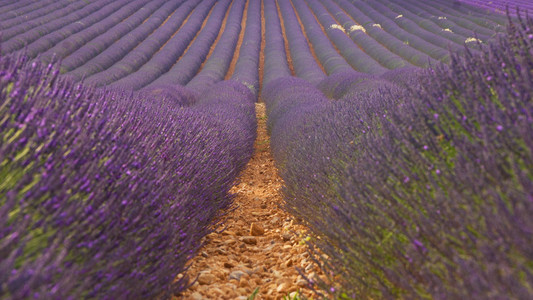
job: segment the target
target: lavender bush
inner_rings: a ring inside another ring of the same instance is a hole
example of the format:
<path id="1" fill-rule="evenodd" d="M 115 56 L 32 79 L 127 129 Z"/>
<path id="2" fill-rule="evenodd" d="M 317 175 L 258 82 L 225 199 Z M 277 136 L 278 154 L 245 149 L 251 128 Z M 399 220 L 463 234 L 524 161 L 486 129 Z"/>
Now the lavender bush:
<path id="1" fill-rule="evenodd" d="M 257 22 L 261 17 L 261 3 L 258 1 L 250 1 L 248 4 L 245 31 L 242 44 L 239 51 L 239 56 L 237 60 L 233 74 L 231 76 L 231 80 L 238 81 L 245 85 L 255 94 L 257 94 L 259 90 L 259 58 L 261 43 L 261 22 Z"/>
<path id="2" fill-rule="evenodd" d="M 131 2 L 117 10 L 106 18 L 101 21 L 94 24 L 77 33 L 69 35 L 63 34 L 63 40 L 56 43 L 52 43 L 52 47 L 47 50 L 35 48 L 34 54 L 41 53 L 40 59 L 45 62 L 50 62 L 53 58 L 62 59 L 70 55 L 77 50 L 87 44 L 93 44 L 95 39 L 105 33 L 109 33 L 109 35 L 117 34 L 124 35 L 132 29 L 141 24 L 159 8 L 163 5 L 163 1 L 153 1 L 151 2 Z"/>
<path id="3" fill-rule="evenodd" d="M 426 54 L 419 51 L 412 46 L 401 41 L 399 36 L 393 35 L 384 29 L 382 25 L 361 12 L 357 6 L 352 5 L 346 1 L 337 1 L 338 3 L 323 0 L 322 3 L 330 13 L 335 15 L 336 19 L 349 30 L 354 26 L 362 26 L 365 31 L 357 30 L 350 36 L 369 52 L 371 48 L 383 49 L 384 55 L 378 55 L 373 57 L 381 63 L 391 69 L 400 67 L 384 63 L 389 57 L 398 56 L 410 64 L 422 67 L 427 67 L 429 62 L 435 62 L 432 58 Z M 353 20 L 357 21 L 357 25 Z"/>
<path id="4" fill-rule="evenodd" d="M 226 74 L 234 57 L 238 39 L 241 31 L 241 19 L 242 21 L 246 1 L 242 1 L 238 2 L 234 2 L 226 18 L 225 28 L 212 53 L 195 76 L 187 83 L 187 88 L 205 90 L 207 89 L 217 82 L 224 80 Z M 184 55 L 183 59 L 188 59 Z M 209 49 L 211 47 L 205 47 Z"/>
<path id="5" fill-rule="evenodd" d="M 134 86 L 130 86 L 125 84 L 120 86 L 126 88 L 141 87 L 154 80 L 160 75 L 168 70 L 173 64 L 183 53 L 190 42 L 201 28 L 202 23 L 215 3 L 215 1 L 203 1 L 197 0 L 184 2 L 167 22 L 147 38 L 141 41 L 139 45 L 122 58 L 119 62 L 115 62 L 110 68 L 106 69 L 102 72 L 88 76 L 85 82 L 99 86 L 106 85 L 120 80 Z M 122 52 L 122 49 L 117 47 L 112 51 Z M 190 13 L 189 22 L 184 23 Z M 135 75 L 136 72 L 140 72 L 139 74 Z"/>
<path id="6" fill-rule="evenodd" d="M 386 8 L 383 12 L 373 9 L 368 3 L 361 1 L 356 2 L 358 10 L 357 13 L 363 13 L 368 17 L 363 19 L 370 20 L 375 23 L 380 25 L 384 30 L 401 41 L 406 45 L 414 48 L 428 55 L 434 59 L 441 61 L 445 61 L 449 55 L 448 46 L 447 44 L 437 46 L 437 45 L 427 41 L 415 34 L 409 32 L 400 27 L 394 20 L 397 20 L 397 15 L 386 15 Z M 347 1 L 335 0 L 339 5 L 349 7 L 351 8 L 350 3 Z M 414 33 L 421 33 L 422 37 L 424 35 L 419 29 Z M 434 41 L 435 37 L 431 39 Z"/>
<path id="7" fill-rule="evenodd" d="M 282 30 L 280 20 L 280 16 L 278 15 L 276 1 L 274 0 L 265 0 L 263 3 L 264 8 L 265 28 L 264 68 L 263 79 L 263 85 L 277 78 L 291 76 L 291 70 L 290 70 L 285 49 L 285 42 L 282 34 Z"/>
<path id="8" fill-rule="evenodd" d="M 61 8 L 65 6 L 68 1 L 59 1 L 47 0 L 45 1 L 40 1 L 35 5 L 23 7 L 24 8 L 18 10 L 13 8 L 6 14 L 2 14 L 2 12 L 6 12 L 8 5 L 2 6 L 0 9 L 0 17 L 3 21 L 0 22 L 0 29 L 8 28 L 21 23 L 28 19 L 35 19 L 42 16 Z M 16 18 L 21 15 L 24 15 L 28 18 Z M 7 0 L 1 3 L 6 4 Z M 22 1 L 16 1 L 19 3 Z"/>
<path id="9" fill-rule="evenodd" d="M 321 26 L 308 6 L 303 0 L 291 0 L 293 5 L 297 14 L 298 14 L 303 25 L 308 38 L 314 49 L 316 55 L 321 64 L 328 75 L 334 74 L 340 72 L 352 71 L 352 67 L 348 63 L 345 58 L 339 54 L 326 35 L 322 30 Z"/>
<path id="10" fill-rule="evenodd" d="M 183 5 L 183 1 L 177 1 L 167 2 L 154 12 L 146 19 L 141 20 L 142 23 L 136 27 L 137 22 L 146 14 L 145 10 L 140 10 L 131 17 L 115 26 L 74 52 L 67 57 L 63 58 L 61 62 L 61 73 L 67 73 L 73 80 L 78 81 L 83 77 L 87 77 L 97 72 L 102 71 L 117 62 L 131 51 L 145 39 L 164 22 L 168 15 L 173 14 L 167 23 L 172 24 L 176 18 L 180 17 L 180 11 L 188 7 Z M 193 5 L 193 2 L 188 2 L 189 5 Z"/>
<path id="11" fill-rule="evenodd" d="M 319 238 L 310 243 L 327 255 L 319 259 L 331 282 L 318 282 L 331 297 L 358 299 L 362 298 L 503 299 L 530 299 L 533 295 L 532 242 L 533 154 L 533 83 L 533 19 L 510 24 L 508 36 L 500 39 L 477 56 L 469 52 L 452 55 L 450 66 L 439 65 L 429 71 L 403 69 L 381 76 L 391 86 L 350 93 L 326 79 L 319 87 L 338 100 L 328 100 L 318 89 L 308 86 L 272 84 L 265 87 L 265 102 L 270 105 L 272 147 L 285 184 L 286 209 L 305 220 Z M 275 107 L 290 100 L 283 97 L 284 93 L 293 98 L 298 89 L 298 99 L 308 99 L 299 106 L 280 111 Z"/>
<path id="12" fill-rule="evenodd" d="M 385 6 L 395 13 L 397 13 L 395 20 L 396 22 L 404 19 L 413 21 L 415 30 L 426 31 L 431 33 L 435 37 L 442 37 L 458 45 L 450 47 L 455 51 L 460 51 L 464 49 L 463 46 L 467 38 L 468 37 L 457 33 L 449 27 L 455 25 L 447 20 L 446 20 L 444 16 L 433 16 L 429 15 L 422 10 L 416 8 L 416 6 L 405 2 L 401 3 L 397 3 L 393 0 L 377 0 L 376 2 Z M 468 43 L 465 45 L 471 48 L 478 46 L 475 43 Z M 403 17 L 396 18 L 401 15 Z"/>
<path id="13" fill-rule="evenodd" d="M 20 56 L 0 57 L 0 226 L 0 299 L 115 299 L 166 298 L 188 287 L 188 276 L 175 281 L 176 275 L 186 271 L 186 263 L 201 246 L 201 240 L 221 219 L 221 210 L 230 205 L 231 197 L 228 193 L 238 173 L 251 156 L 255 134 L 254 95 L 244 86 L 235 82 L 222 82 L 214 87 L 221 93 L 198 95 L 184 88 L 167 88 L 163 95 L 156 89 L 143 91 L 138 93 L 92 89 L 58 78 L 58 69 L 51 64 L 47 66 Z"/>
<path id="14" fill-rule="evenodd" d="M 492 1 L 486 2 L 488 1 L 474 0 L 464 0 L 460 2 L 459 1 L 459 5 L 464 4 L 468 4 L 463 6 L 471 5 L 475 7 L 486 8 L 490 11 L 496 11 L 501 13 L 505 12 L 507 7 L 511 8 L 510 12 L 514 15 L 516 11 L 515 8 L 520 8 L 523 14 L 527 10 L 531 11 L 533 9 L 533 5 L 530 1 L 526 0 L 508 0 Z M 467 7 L 471 8 L 470 6 Z"/>
<path id="15" fill-rule="evenodd" d="M 77 1 L 67 5 L 63 5 L 62 8 L 51 13 L 31 20 L 32 21 L 17 24 L 9 28 L 3 28 L 2 33 L 0 40 L 4 42 L 15 36 L 31 30 L 38 26 L 42 26 L 54 20 L 60 19 L 66 15 L 70 13 L 74 12 L 82 8 L 86 8 L 89 3 L 81 1 Z M 9 17 L 13 18 L 18 16 L 17 10 L 13 10 L 9 9 L 8 11 L 1 15 L 2 19 L 3 20 L 7 21 Z M 22 4 L 20 1 L 16 4 Z"/>
<path id="16" fill-rule="evenodd" d="M 41 53 L 48 55 L 55 52 L 59 57 L 63 57 L 72 50 L 77 48 L 72 41 L 73 36 L 86 42 L 97 35 L 104 32 L 111 26 L 120 22 L 142 7 L 147 5 L 147 0 L 142 1 L 130 1 L 126 2 L 118 1 L 103 7 L 97 11 L 78 21 L 61 27 L 54 31 L 41 37 L 37 40 L 27 45 L 24 53 L 29 56 L 34 57 Z M 63 43 L 66 38 L 70 39 Z M 78 43 L 78 47 L 83 46 Z"/>
<path id="17" fill-rule="evenodd" d="M 295 75 L 312 83 L 317 83 L 325 77 L 324 71 L 322 71 L 321 67 L 313 56 L 306 37 L 303 33 L 292 5 L 290 1 L 277 1 L 283 22 L 290 52 L 290 56 L 292 59 Z"/>
<path id="18" fill-rule="evenodd" d="M 330 9 L 336 5 L 333 3 L 324 3 L 314 0 L 309 0 L 307 3 L 317 17 L 317 18 L 324 28 L 329 38 L 336 44 L 342 55 L 351 66 L 357 71 L 378 74 L 385 72 L 386 70 L 405 66 L 406 62 L 400 57 L 386 49 L 375 40 L 360 30 L 353 30 L 358 26 L 342 11 L 335 11 Z M 343 26 L 345 22 L 349 26 L 347 31 Z"/>
<path id="19" fill-rule="evenodd" d="M 3 31 L 2 53 L 4 54 L 13 52 L 33 43 L 46 43 L 48 40 L 50 45 L 59 40 L 62 35 L 58 34 L 58 30 L 60 31 L 67 27 L 66 34 L 71 34 L 77 32 L 85 27 L 84 22 L 91 24 L 100 20 L 111 13 L 115 9 L 123 5 L 124 3 L 108 1 L 100 1 L 88 4 L 73 11 L 71 10 L 63 12 L 64 9 L 59 10 L 47 16 L 48 22 L 39 24 L 41 25 L 36 27 L 35 21 L 21 24 Z M 25 29 L 30 24 L 34 27 L 29 30 Z M 61 16 L 64 12 L 65 16 Z"/>
<path id="20" fill-rule="evenodd" d="M 138 90 L 157 80 L 156 84 L 180 84 L 180 82 L 173 80 L 172 70 L 176 68 L 181 55 L 195 56 L 188 51 L 184 52 L 189 47 L 199 42 L 205 46 L 204 42 L 215 39 L 222 22 L 225 12 L 229 5 L 229 1 L 225 0 L 220 2 L 214 1 L 205 1 L 201 2 L 177 33 L 159 49 L 137 72 L 131 73 L 125 77 L 112 83 L 111 86 L 124 88 Z M 194 59 L 191 66 L 187 61 L 179 63 L 184 64 L 188 67 L 192 67 L 197 63 L 197 59 Z M 208 48 L 202 47 L 200 55 L 207 55 Z M 202 28 L 203 21 L 209 14 L 208 23 Z M 191 76 L 191 70 L 185 69 L 185 77 Z"/>
<path id="21" fill-rule="evenodd" d="M 189 46 L 188 50 L 176 62 L 168 61 L 174 64 L 170 70 L 159 77 L 151 83 L 181 84 L 185 85 L 196 75 L 210 51 L 211 47 L 215 41 L 221 29 L 223 21 L 228 12 L 230 19 L 235 22 L 235 19 L 240 13 L 241 19 L 244 6 L 244 2 L 241 1 L 230 6 L 231 2 L 217 1 L 216 5 L 211 12 L 204 26 Z M 232 24 L 228 24 L 229 29 Z"/>

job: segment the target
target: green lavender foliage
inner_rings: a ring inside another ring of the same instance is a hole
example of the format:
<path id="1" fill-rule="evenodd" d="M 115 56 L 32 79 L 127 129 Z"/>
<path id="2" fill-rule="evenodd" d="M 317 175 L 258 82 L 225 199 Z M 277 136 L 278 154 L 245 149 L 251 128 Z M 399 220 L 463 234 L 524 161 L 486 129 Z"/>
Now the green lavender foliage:
<path id="1" fill-rule="evenodd" d="M 449 65 L 438 65 L 427 71 L 398 70 L 380 77 L 394 85 L 383 89 L 352 86 L 339 88 L 339 80 L 325 80 L 317 86 L 335 100 L 325 103 L 319 91 L 311 87 L 299 88 L 295 83 L 286 87 L 279 82 L 265 87 L 265 103 L 271 103 L 272 148 L 285 183 L 286 209 L 307 221 L 318 238 L 310 245 L 321 250 L 328 258 L 316 257 L 332 280 L 333 286 L 319 281 L 327 295 L 348 299 L 376 298 L 395 299 L 530 299 L 533 294 L 533 242 L 532 238 L 533 187 L 533 19 L 510 24 L 507 36 L 491 44 L 479 56 L 471 53 L 453 54 Z M 289 109 L 282 115 L 276 107 L 283 101 L 283 88 L 294 92 L 300 89 L 299 98 L 307 100 L 306 106 L 320 109 Z M 364 83 L 360 76 L 354 75 L 355 80 Z"/>
<path id="2" fill-rule="evenodd" d="M 93 89 L 58 77 L 59 70 L 54 64 L 42 65 L 23 56 L 0 57 L 0 299 L 118 299 L 167 298 L 189 287 L 186 262 L 193 257 L 202 244 L 201 240 L 220 222 L 222 211 L 231 204 L 232 196 L 228 193 L 237 175 L 251 157 L 256 132 L 254 107 L 255 97 L 244 85 L 230 80 L 213 85 L 215 92 L 198 95 L 184 88 L 159 87 L 139 93 Z M 176 281 L 176 276 L 181 273 L 186 275 Z"/>

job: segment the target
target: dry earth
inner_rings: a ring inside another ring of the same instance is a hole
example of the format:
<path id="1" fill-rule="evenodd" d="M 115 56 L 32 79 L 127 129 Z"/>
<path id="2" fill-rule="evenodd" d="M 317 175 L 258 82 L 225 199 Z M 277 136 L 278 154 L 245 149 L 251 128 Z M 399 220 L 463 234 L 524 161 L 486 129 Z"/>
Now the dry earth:
<path id="1" fill-rule="evenodd" d="M 192 260 L 188 273 L 191 278 L 197 278 L 196 282 L 182 295 L 175 299 L 247 299 L 258 287 L 258 292 L 255 299 L 281 299 L 285 296 L 293 296 L 298 292 L 300 296 L 312 297 L 312 292 L 307 285 L 307 281 L 295 269 L 300 268 L 308 278 L 322 277 L 322 273 L 310 259 L 304 240 L 307 236 L 306 229 L 280 208 L 282 201 L 280 190 L 283 182 L 277 173 L 270 150 L 269 139 L 266 129 L 265 105 L 257 102 L 256 109 L 258 124 L 258 136 L 254 148 L 255 154 L 239 178 L 239 183 L 232 188 L 231 192 L 236 194 L 234 205 L 224 224 L 225 230 L 220 233 L 214 232 L 207 237 L 205 246 L 200 250 L 200 254 Z"/>

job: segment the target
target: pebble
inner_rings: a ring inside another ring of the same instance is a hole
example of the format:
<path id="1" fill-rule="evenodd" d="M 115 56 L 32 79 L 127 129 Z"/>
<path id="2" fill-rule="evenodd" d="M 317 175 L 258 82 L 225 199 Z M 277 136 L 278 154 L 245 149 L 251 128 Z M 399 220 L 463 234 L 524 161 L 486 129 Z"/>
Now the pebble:
<path id="1" fill-rule="evenodd" d="M 240 270 L 237 270 L 232 272 L 229 275 L 229 279 L 232 280 L 230 279 L 234 279 L 238 281 L 239 281 L 241 277 L 246 273 Z"/>
<path id="2" fill-rule="evenodd" d="M 209 257 L 208 253 L 204 251 L 202 251 L 201 255 L 206 258 Z"/>
<path id="3" fill-rule="evenodd" d="M 291 234 L 287 232 L 285 232 L 281 234 L 281 239 L 282 237 L 283 241 L 290 241 L 291 237 Z"/>
<path id="4" fill-rule="evenodd" d="M 302 287 L 307 287 L 308 282 L 306 280 L 302 279 L 301 279 L 297 281 L 296 284 L 297 286 Z"/>
<path id="5" fill-rule="evenodd" d="M 264 233 L 264 228 L 260 225 L 262 224 L 257 223 L 253 222 L 255 223 L 251 223 L 250 230 L 250 235 L 255 236 L 262 236 Z"/>
<path id="6" fill-rule="evenodd" d="M 308 279 L 312 280 L 316 280 L 317 278 L 317 274 L 315 272 L 311 272 L 307 277 L 308 277 Z"/>
<path id="7" fill-rule="evenodd" d="M 244 236 L 243 238 L 242 236 L 242 241 L 246 244 L 254 245 L 257 244 L 257 239 L 255 237 L 251 236 Z"/>
<path id="8" fill-rule="evenodd" d="M 284 282 L 279 285 L 278 286 L 276 289 L 277 292 L 280 293 L 284 293 L 288 292 L 288 287 L 289 289 L 290 284 L 286 282 Z"/>
<path id="9" fill-rule="evenodd" d="M 237 286 L 239 282 L 238 280 L 234 278 L 230 278 L 228 282 L 228 286 L 229 284 L 232 288 L 233 291 Z"/>
<path id="10" fill-rule="evenodd" d="M 209 289 L 209 293 L 214 293 L 216 295 L 223 295 L 224 293 L 221 289 L 214 287 L 214 288 L 212 287 L 210 288 Z"/>
<path id="11" fill-rule="evenodd" d="M 285 265 L 286 267 L 290 267 L 294 264 L 293 263 L 292 259 L 290 259 L 286 261 Z"/>
<path id="12" fill-rule="evenodd" d="M 248 287 L 250 285 L 248 281 L 249 280 L 247 280 L 244 278 L 242 278 L 239 283 L 239 286 L 242 287 Z"/>
<path id="13" fill-rule="evenodd" d="M 225 273 L 221 272 L 217 272 L 216 275 L 217 278 L 221 280 L 225 280 L 227 273 L 227 272 Z"/>
<path id="14" fill-rule="evenodd" d="M 307 272 L 309 271 L 313 268 L 313 264 L 311 263 L 310 263 L 305 267 L 305 271 Z"/>
<path id="15" fill-rule="evenodd" d="M 242 267 L 242 269 L 240 269 L 248 275 L 251 275 L 255 272 L 251 269 L 246 267 Z"/>
<path id="16" fill-rule="evenodd" d="M 237 241 L 233 239 L 228 240 L 224 241 L 224 244 L 227 245 L 232 245 L 236 243 Z"/>
<path id="17" fill-rule="evenodd" d="M 204 298 L 200 293 L 196 292 L 195 292 L 191 295 L 191 299 L 196 300 L 200 300 L 204 299 Z"/>
<path id="18" fill-rule="evenodd" d="M 297 291 L 294 291 L 289 294 L 289 299 L 295 299 L 295 297 L 296 297 L 298 293 Z"/>
<path id="19" fill-rule="evenodd" d="M 202 285 L 208 285 L 212 283 L 216 280 L 216 278 L 213 274 L 207 273 L 201 273 L 198 278 L 198 283 Z"/>

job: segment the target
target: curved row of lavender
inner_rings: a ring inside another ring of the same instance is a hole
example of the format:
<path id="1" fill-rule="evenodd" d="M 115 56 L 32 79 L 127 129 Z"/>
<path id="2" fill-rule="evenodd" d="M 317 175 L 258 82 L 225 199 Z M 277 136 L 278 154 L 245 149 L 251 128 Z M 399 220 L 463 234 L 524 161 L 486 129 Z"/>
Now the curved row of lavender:
<path id="1" fill-rule="evenodd" d="M 307 5 L 304 0 L 293 0 L 292 3 L 294 8 L 297 13 L 304 28 L 310 43 L 315 52 L 316 57 L 328 75 L 340 72 L 352 71 L 352 67 L 341 54 L 337 52 L 336 47 L 328 39 L 312 12 Z"/>
<path id="2" fill-rule="evenodd" d="M 246 86 L 234 81 L 220 82 L 203 94 L 179 86 L 163 90 L 153 89 L 135 93 L 89 88 L 58 77 L 59 70 L 51 64 L 44 65 L 20 56 L 3 56 L 0 60 L 0 199 L 0 299 L 122 299 L 167 298 L 185 289 L 189 283 L 185 265 L 201 246 L 201 239 L 221 221 L 221 211 L 230 205 L 232 198 L 229 191 L 239 173 L 251 156 L 256 133 L 255 106 L 256 97 Z M 180 272 L 186 276 L 175 279 Z"/>
<path id="3" fill-rule="evenodd" d="M 285 32 L 288 43 L 289 53 L 291 57 L 295 75 L 308 81 L 314 84 L 325 78 L 325 73 L 321 68 L 318 61 L 314 57 L 308 44 L 307 38 L 304 35 L 296 15 L 290 1 L 278 1 L 279 10 L 281 13 L 281 18 L 284 23 Z"/>
<path id="4" fill-rule="evenodd" d="M 213 2 L 205 2 L 199 6 L 200 0 L 192 1 L 184 1 L 178 8 L 172 7 L 164 7 L 161 17 L 151 17 L 144 23 L 125 36 L 106 33 L 100 37 L 111 38 L 111 41 L 100 41 L 93 43 L 103 50 L 99 52 L 92 51 L 94 56 L 86 63 L 82 64 L 73 63 L 80 59 L 85 59 L 86 47 L 81 48 L 77 53 L 62 59 L 66 62 L 72 57 L 73 66 L 61 64 L 62 68 L 66 68 L 66 76 L 72 77 L 76 81 L 86 78 L 85 82 L 101 86 L 114 82 L 130 74 L 135 73 L 157 53 L 164 53 L 162 47 L 168 45 L 178 47 L 178 38 L 169 39 L 181 27 L 179 38 L 190 39 L 191 34 L 186 34 L 192 28 L 198 30 L 200 25 L 198 20 L 186 26 L 180 27 L 194 9 L 191 18 L 200 19 L 206 16 Z"/>
<path id="5" fill-rule="evenodd" d="M 95 25 L 80 31 L 74 34 L 69 34 L 67 38 L 58 43 L 54 43 L 54 46 L 45 51 L 41 55 L 41 60 L 47 63 L 51 61 L 56 56 L 61 57 L 65 57 L 69 56 L 69 63 L 62 66 L 67 69 L 72 69 L 71 65 L 74 60 L 78 65 L 86 62 L 90 55 L 94 55 L 104 48 L 103 45 L 109 45 L 130 31 L 134 27 L 139 26 L 148 17 L 165 7 L 175 9 L 181 2 L 171 2 L 172 5 L 162 6 L 165 1 L 147 1 L 135 2 L 128 3 L 115 13 Z M 76 51 L 86 54 L 85 56 L 79 55 L 71 55 Z M 30 55 L 37 52 L 30 52 Z M 83 47 L 83 51 L 79 50 Z"/>
<path id="6" fill-rule="evenodd" d="M 46 63 L 55 59 L 61 60 L 61 73 L 77 82 L 82 81 L 99 87 L 108 86 L 138 90 L 150 86 L 177 84 L 201 87 L 208 76 L 211 84 L 225 79 L 231 62 L 236 51 L 232 51 L 239 30 L 247 0 L 235 4 L 230 0 L 219 1 L 209 0 L 143 0 L 125 1 L 96 0 L 90 2 L 83 0 L 60 0 L 56 1 L 36 1 L 8 2 L 0 7 L 1 53 L 5 54 L 21 51 Z M 290 60 L 296 76 L 308 75 L 307 79 L 315 83 L 325 75 L 352 70 L 372 74 L 381 74 L 391 69 L 413 66 L 425 66 L 449 59 L 448 50 L 462 51 L 465 43 L 474 51 L 503 30 L 506 20 L 500 15 L 475 6 L 450 4 L 448 0 L 434 0 L 430 3 L 424 0 L 302 0 L 280 1 L 265 0 L 265 16 L 273 22 L 267 26 L 269 39 L 279 46 L 266 43 L 268 52 L 272 46 L 272 57 L 283 52 L 274 50 L 284 44 L 283 39 L 287 37 L 289 50 L 279 60 L 279 67 L 266 63 L 266 68 L 283 68 Z M 249 32 L 245 44 L 250 40 L 251 45 L 242 53 L 256 60 L 257 33 Z M 260 28 L 261 18 L 246 19 L 246 27 Z M 217 52 L 211 51 L 218 36 L 223 44 Z M 211 71 L 204 71 L 200 79 L 194 79 L 205 68 Z M 307 68 L 314 68 L 314 73 L 307 72 Z M 216 56 L 208 63 L 211 53 Z M 246 71 L 238 69 L 235 74 Z M 253 4 L 248 9 L 256 9 Z M 250 10 L 250 15 L 258 14 Z"/>
<path id="7" fill-rule="evenodd" d="M 241 22 L 246 2 L 246 0 L 239 0 L 232 3 L 231 9 L 226 16 L 227 20 L 225 24 L 225 28 L 216 44 L 212 53 L 205 62 L 201 69 L 191 80 L 187 82 L 186 86 L 192 89 L 200 90 L 204 90 L 211 87 L 215 83 L 224 80 L 226 74 L 227 74 L 235 52 L 240 32 L 242 31 Z M 191 64 L 192 60 L 185 57 L 182 58 Z M 197 60 L 197 63 L 200 62 L 203 60 Z M 200 68 L 198 64 L 196 69 Z M 210 49 L 210 47 L 205 48 Z"/>
<path id="8" fill-rule="evenodd" d="M 502 35 L 507 19 L 479 8 L 452 4 L 446 0 L 297 0 L 287 1 L 263 0 L 266 23 L 264 90 L 275 157 L 286 181 L 287 209 L 307 220 L 321 239 L 315 243 L 329 258 L 323 267 L 340 286 L 321 285 L 339 297 L 528 298 L 531 293 L 531 243 L 529 239 L 531 204 L 519 201 L 531 195 L 530 103 L 517 101 L 530 95 L 530 74 L 495 50 L 481 75 L 471 65 L 486 61 L 472 58 L 470 65 L 446 54 L 448 49 L 475 54 L 496 35 Z M 61 73 L 76 82 L 136 90 L 125 92 L 87 88 L 57 77 L 57 71 L 13 56 L 0 58 L 0 123 L 0 258 L 0 298 L 165 298 L 186 288 L 187 278 L 173 280 L 200 245 L 200 239 L 220 221 L 220 212 L 232 202 L 227 190 L 250 156 L 255 133 L 254 104 L 260 84 L 258 71 L 261 40 L 261 2 L 240 0 L 155 0 L 113 1 L 105 0 L 7 1 L 0 3 L 1 53 L 22 51 L 47 63 L 61 58 Z M 403 87 L 420 81 L 414 68 L 451 60 L 452 71 L 437 69 L 439 78 L 414 95 Z M 235 50 L 245 8 L 248 16 L 241 49 Z M 471 106 L 467 97 L 485 99 L 491 105 Z M 233 74 L 227 73 L 235 52 L 239 53 Z M 461 85 L 477 80 L 479 89 L 472 91 Z M 492 120 L 478 113 L 490 109 Z M 453 93 L 460 86 L 468 97 Z M 453 119 L 457 112 L 467 119 Z"/>
<path id="9" fill-rule="evenodd" d="M 231 1 L 229 0 L 223 0 L 221 1 L 205 1 L 200 4 L 208 3 L 203 8 L 199 15 L 195 15 L 199 10 L 194 10 L 188 21 L 184 23 L 183 28 L 166 43 L 161 50 L 148 60 L 137 72 L 129 74 L 109 86 L 118 87 L 125 87 L 129 89 L 139 90 L 153 82 L 158 82 L 161 84 L 185 84 L 182 82 L 195 73 L 195 65 L 199 62 L 194 58 L 198 55 L 206 57 L 209 47 L 216 37 L 220 28 L 227 9 Z M 186 57 L 192 60 L 191 70 L 187 69 L 181 70 L 180 66 L 189 64 L 191 63 Z M 205 18 L 208 21 L 202 29 Z M 188 47 L 191 51 L 186 52 Z M 178 59 L 181 57 L 185 59 Z"/>
<path id="10" fill-rule="evenodd" d="M 261 41 L 261 23 L 255 21 L 261 19 L 261 5 L 260 1 L 248 1 L 247 16 L 244 35 L 243 38 L 243 42 L 239 50 L 239 55 L 235 65 L 234 71 L 231 75 L 231 80 L 238 81 L 245 85 L 256 95 L 258 94 L 260 82 L 259 81 L 259 68 Z"/>
<path id="11" fill-rule="evenodd" d="M 329 280 L 309 279 L 321 287 L 323 296 L 342 299 L 531 299 L 533 295 L 532 239 L 533 189 L 533 18 L 526 22 L 511 24 L 507 35 L 476 54 L 469 51 L 451 54 L 449 65 L 439 64 L 428 70 L 410 67 L 387 72 L 379 76 L 355 72 L 342 72 L 331 75 L 316 85 L 295 77 L 276 77 L 265 85 L 262 96 L 267 106 L 268 121 L 274 158 L 284 181 L 285 209 L 304 220 L 318 238 L 310 241 L 309 245 L 320 250 L 314 256 Z"/>
<path id="12" fill-rule="evenodd" d="M 291 76 L 291 71 L 288 62 L 284 39 L 282 33 L 282 29 L 280 17 L 278 14 L 277 5 L 275 0 L 266 0 L 262 2 L 264 6 L 265 32 L 265 39 L 264 41 L 265 45 L 263 53 L 264 55 L 263 86 L 275 78 L 281 76 Z"/>
<path id="13" fill-rule="evenodd" d="M 462 0 L 460 1 L 456 1 L 454 4 L 456 7 L 462 4 L 466 4 L 479 7 L 484 8 L 490 9 L 490 11 L 496 11 L 501 13 L 505 13 L 508 7 L 511 14 L 516 14 L 516 7 L 522 8 L 522 14 L 529 12 L 530 15 L 533 10 L 533 3 L 528 0 L 507 0 L 493 1 L 471 0 Z M 471 7 L 469 6 L 466 8 L 471 9 Z M 487 12 L 486 11 L 481 12 Z"/>

